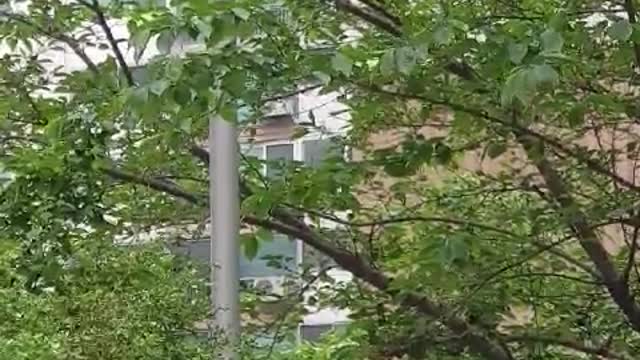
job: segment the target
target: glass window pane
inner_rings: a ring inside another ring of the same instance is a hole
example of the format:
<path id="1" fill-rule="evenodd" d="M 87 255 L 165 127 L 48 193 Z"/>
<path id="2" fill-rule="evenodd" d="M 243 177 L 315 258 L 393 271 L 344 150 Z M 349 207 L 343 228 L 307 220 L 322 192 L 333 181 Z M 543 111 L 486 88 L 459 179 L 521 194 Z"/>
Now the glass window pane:
<path id="1" fill-rule="evenodd" d="M 248 259 L 242 253 L 239 260 L 240 272 L 240 277 L 278 276 L 288 274 L 295 270 L 296 264 L 295 258 L 296 254 L 296 242 L 291 240 L 287 237 L 276 233 L 272 241 L 261 242 L 259 248 L 257 256 L 253 259 Z M 209 274 L 210 250 L 210 244 L 208 240 L 201 240 L 199 241 L 187 241 L 178 245 L 171 246 L 172 251 L 176 254 L 187 256 L 196 266 L 200 271 L 200 276 L 208 278 Z"/>
<path id="2" fill-rule="evenodd" d="M 247 144 L 242 146 L 242 152 L 245 156 L 259 158 L 257 159 L 262 159 L 263 157 L 263 146 L 259 145 L 251 144 Z"/>
<path id="3" fill-rule="evenodd" d="M 328 332 L 332 330 L 333 326 L 331 325 L 301 325 L 301 336 L 302 340 L 311 342 L 315 342 L 319 341 L 322 337 L 324 335 Z"/>
<path id="4" fill-rule="evenodd" d="M 132 7 L 136 6 L 139 7 L 164 7 L 169 5 L 170 0 L 121 0 L 116 2 L 125 6 Z M 105 7 L 110 3 L 117 1 L 111 0 L 100 0 L 100 4 Z"/>
<path id="5" fill-rule="evenodd" d="M 241 152 L 243 156 L 241 158 L 241 166 L 243 170 L 248 172 L 251 177 L 256 177 L 260 179 L 264 178 L 264 164 L 263 160 L 264 154 L 263 155 L 264 148 L 263 146 L 254 144 L 241 144 Z"/>
<path id="6" fill-rule="evenodd" d="M 303 146 L 303 160 L 308 166 L 315 167 L 319 166 L 327 158 L 340 155 L 340 148 L 334 140 L 330 139 L 320 139 L 318 140 L 312 140 L 304 141 Z"/>
<path id="7" fill-rule="evenodd" d="M 160 7 L 167 6 L 169 2 L 169 0 L 133 0 L 135 1 L 131 1 L 131 3 L 135 3 L 140 6 L 145 7 Z"/>
<path id="8" fill-rule="evenodd" d="M 247 277 L 275 276 L 288 274 L 292 271 L 295 271 L 296 263 L 295 257 L 296 255 L 296 243 L 287 237 L 280 234 L 274 234 L 273 241 L 260 242 L 257 256 L 253 259 L 249 259 L 243 256 L 240 259 L 240 277 Z"/>
<path id="9" fill-rule="evenodd" d="M 267 146 L 266 152 L 267 168 L 267 177 L 270 178 L 277 177 L 282 174 L 281 165 L 273 162 L 289 162 L 293 161 L 293 144 L 284 144 L 280 145 L 273 145 Z"/>

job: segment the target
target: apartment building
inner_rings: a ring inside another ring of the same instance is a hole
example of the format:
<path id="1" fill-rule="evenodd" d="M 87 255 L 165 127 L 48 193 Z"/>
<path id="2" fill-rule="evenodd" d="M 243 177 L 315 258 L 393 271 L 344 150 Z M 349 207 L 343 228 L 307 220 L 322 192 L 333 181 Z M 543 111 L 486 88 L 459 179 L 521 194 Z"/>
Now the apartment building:
<path id="1" fill-rule="evenodd" d="M 248 132 L 243 133 L 239 139 L 242 151 L 247 156 L 266 161 L 260 170 L 267 177 L 277 176 L 278 170 L 268 164 L 274 161 L 294 161 L 315 167 L 328 153 L 335 153 L 332 140 L 345 131 L 348 121 L 336 93 L 321 94 L 318 87 L 300 84 L 301 88 L 307 86 L 307 90 L 267 103 L 263 119 Z M 269 294 L 281 296 L 287 294 L 286 284 L 297 277 L 308 262 L 306 254 L 310 254 L 299 241 L 275 233 L 272 241 L 261 244 L 257 255 L 250 259 L 243 255 L 239 258 L 241 282 L 247 290 L 258 289 Z M 177 36 L 168 49 L 160 46 L 157 38 L 150 41 L 142 54 L 127 41 L 120 41 L 118 45 L 136 81 L 144 85 L 146 64 L 159 56 L 180 56 L 203 47 L 188 36 Z M 348 311 L 339 309 L 324 309 L 309 307 L 309 314 L 302 319 L 297 335 L 299 339 L 315 340 L 323 333 L 348 320 Z M 53 73 L 69 73 L 86 69 L 87 64 L 66 44 L 55 42 L 43 45 L 36 45 L 33 51 L 41 58 L 49 59 L 49 63 L 44 66 Z M 205 237 L 193 241 L 183 242 L 176 246 L 172 246 L 172 250 L 179 254 L 187 255 L 203 268 L 203 276 L 207 276 L 210 257 L 209 239 Z M 78 33 L 89 32 L 97 45 L 85 49 L 87 55 L 94 63 L 98 64 L 114 56 L 108 45 L 105 32 L 94 24 Z M 109 19 L 108 24 L 115 39 L 130 39 L 125 20 Z M 4 3 L 1 10 L 25 14 L 27 4 L 23 2 Z M 339 282 L 351 281 L 350 273 L 338 270 L 330 270 L 329 275 Z M 272 267 L 269 263 L 275 257 L 283 259 L 283 267 Z M 140 0 L 144 5 L 152 1 L 161 6 L 169 6 L 166 0 Z M 304 136 L 295 136 L 303 126 L 305 130 Z M 311 287 L 304 296 L 310 296 Z M 5 47 L 0 52 L 9 52 Z"/>

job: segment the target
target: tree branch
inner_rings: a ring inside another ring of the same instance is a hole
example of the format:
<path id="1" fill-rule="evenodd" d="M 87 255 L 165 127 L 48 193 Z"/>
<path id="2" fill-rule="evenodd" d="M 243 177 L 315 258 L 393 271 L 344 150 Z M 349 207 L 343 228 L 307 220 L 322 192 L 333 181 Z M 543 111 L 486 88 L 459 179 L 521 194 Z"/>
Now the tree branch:
<path id="1" fill-rule="evenodd" d="M 567 223 L 579 240 L 580 244 L 591 260 L 600 274 L 603 281 L 612 298 L 625 315 L 635 331 L 640 333 L 640 309 L 629 289 L 624 278 L 620 276 L 596 233 L 589 224 L 585 214 L 579 208 L 573 199 L 563 180 L 544 154 L 540 154 L 535 151 L 541 147 L 537 140 L 522 131 L 514 130 L 513 132 L 517 140 L 524 148 L 528 158 L 537 168 L 554 200 L 561 208 L 567 212 Z"/>
<path id="2" fill-rule="evenodd" d="M 74 53 L 85 63 L 91 72 L 98 75 L 99 70 L 93 61 L 88 56 L 80 46 L 77 40 L 65 34 L 50 28 L 50 29 L 45 28 L 33 22 L 28 18 L 22 15 L 10 12 L 0 11 L 0 15 L 10 19 L 24 24 L 32 28 L 43 35 L 50 38 L 61 42 L 69 46 Z"/>
<path id="3" fill-rule="evenodd" d="M 538 343 L 546 345 L 562 347 L 590 355 L 594 355 L 614 360 L 631 360 L 631 357 L 610 351 L 606 346 L 596 347 L 588 346 L 574 340 L 558 338 L 558 337 L 531 335 L 513 335 L 505 338 L 505 342 L 510 343 Z"/>
<path id="4" fill-rule="evenodd" d="M 624 0 L 624 9 L 628 16 L 629 23 L 633 24 L 637 24 L 637 12 L 635 7 L 634 0 Z M 635 58 L 636 67 L 640 69 L 640 44 L 633 39 L 633 46 Z"/>
<path id="5" fill-rule="evenodd" d="M 490 360 L 512 360 L 509 350 L 492 340 L 486 335 L 446 308 L 421 295 L 411 292 L 402 292 L 389 286 L 392 280 L 386 275 L 370 266 L 364 259 L 336 246 L 330 241 L 312 230 L 302 221 L 280 209 L 274 209 L 275 220 L 258 218 L 250 215 L 243 216 L 243 222 L 252 225 L 266 228 L 300 240 L 329 257 L 337 264 L 358 278 L 365 281 L 378 289 L 399 300 L 402 305 L 413 308 L 425 315 L 441 321 L 447 327 L 464 343 L 475 353 L 479 354 Z M 206 197 L 187 192 L 170 183 L 133 175 L 116 169 L 106 169 L 102 171 L 112 178 L 148 187 L 188 201 L 196 205 L 206 206 Z M 192 148 L 198 154 L 203 155 L 202 151 Z"/>
<path id="6" fill-rule="evenodd" d="M 112 32 L 110 27 L 107 22 L 105 15 L 97 0 L 90 0 L 93 2 L 90 3 L 84 0 L 79 0 L 79 2 L 91 10 L 95 13 L 98 24 L 104 32 L 115 56 L 117 61 L 121 68 L 129 86 L 136 86 L 130 69 L 124 58 L 124 57 Z"/>
<path id="7" fill-rule="evenodd" d="M 352 0 L 335 0 L 336 7 L 342 9 L 351 14 L 378 28 L 383 30 L 397 37 L 403 36 L 402 35 L 401 25 L 396 17 L 389 17 L 387 11 L 380 11 L 381 7 L 378 6 L 374 7 L 364 1 Z"/>
<path id="8" fill-rule="evenodd" d="M 638 239 L 639 235 L 640 227 L 636 226 L 633 230 L 632 234 L 631 243 L 629 247 L 629 253 L 626 266 L 623 274 L 623 278 L 628 287 L 629 285 L 629 280 L 632 268 L 635 264 L 636 253 L 638 249 Z M 623 229 L 624 232 L 624 226 Z"/>
<path id="9" fill-rule="evenodd" d="M 406 292 L 395 289 L 389 286 L 393 280 L 381 272 L 373 268 L 361 258 L 336 247 L 330 242 L 308 228 L 305 224 L 300 222 L 292 224 L 282 222 L 278 220 L 272 220 L 260 219 L 250 216 L 244 218 L 244 221 L 252 225 L 259 226 L 285 234 L 298 239 L 333 259 L 342 268 L 349 271 L 355 276 L 389 295 L 398 299 L 402 305 L 414 308 L 421 313 L 435 319 L 439 320 L 475 353 L 483 356 L 487 359 L 500 360 L 513 360 L 509 350 L 490 338 L 458 316 L 452 314 L 450 310 L 441 305 L 425 297 L 410 291 Z"/>
<path id="10" fill-rule="evenodd" d="M 363 20 L 367 23 L 392 35 L 398 38 L 402 37 L 404 34 L 402 30 L 402 23 L 400 19 L 386 10 L 382 6 L 375 3 L 371 0 L 334 0 L 337 8 L 342 9 L 351 14 Z M 445 65 L 444 69 L 451 73 L 456 75 L 468 81 L 476 80 L 478 78 L 474 69 L 466 62 L 459 60 L 452 60 Z"/>
<path id="11" fill-rule="evenodd" d="M 282 100 L 305 92 L 314 90 L 322 87 L 324 85 L 320 84 L 316 84 L 308 86 L 302 88 L 290 91 L 282 94 L 276 95 L 262 99 L 261 100 L 262 103 L 272 102 Z"/>
<path id="12" fill-rule="evenodd" d="M 557 140 L 532 130 L 519 124 L 507 121 L 491 115 L 487 112 L 482 110 L 473 109 L 461 104 L 453 103 L 447 100 L 425 96 L 385 90 L 373 85 L 358 85 L 375 92 L 385 95 L 409 99 L 421 100 L 436 105 L 441 105 L 455 111 L 459 111 L 487 121 L 491 123 L 500 125 L 538 140 L 554 148 L 560 153 L 570 157 L 576 160 L 591 170 L 601 175 L 611 178 L 619 184 L 635 192 L 640 194 L 640 187 L 628 180 L 606 169 L 603 165 L 577 150 L 570 149 Z"/>
<path id="13" fill-rule="evenodd" d="M 506 280 L 522 278 L 533 277 L 553 277 L 563 279 L 588 285 L 600 286 L 603 284 L 600 282 L 590 280 L 586 280 L 578 277 L 567 275 L 561 273 L 545 272 L 529 272 L 527 273 L 507 275 L 500 278 L 500 280 Z"/>
<path id="14" fill-rule="evenodd" d="M 139 176 L 114 168 L 102 168 L 101 171 L 110 177 L 117 180 L 130 183 L 144 186 L 173 196 L 179 198 L 196 205 L 206 206 L 206 196 L 191 193 L 182 189 L 173 183 L 161 180 Z"/>
<path id="15" fill-rule="evenodd" d="M 505 235 L 515 239 L 519 239 L 523 236 L 513 232 L 488 225 L 470 221 L 450 218 L 436 217 L 425 217 L 415 216 L 381 219 L 368 222 L 352 222 L 338 218 L 338 217 L 326 214 L 313 210 L 294 207 L 296 210 L 308 213 L 342 225 L 353 227 L 366 227 L 408 222 L 431 222 L 442 223 L 459 226 L 468 226 Z M 565 260 L 589 274 L 599 282 L 601 275 L 588 266 L 559 249 L 544 243 L 539 240 L 532 237 L 532 244 L 543 252 L 548 252 Z"/>

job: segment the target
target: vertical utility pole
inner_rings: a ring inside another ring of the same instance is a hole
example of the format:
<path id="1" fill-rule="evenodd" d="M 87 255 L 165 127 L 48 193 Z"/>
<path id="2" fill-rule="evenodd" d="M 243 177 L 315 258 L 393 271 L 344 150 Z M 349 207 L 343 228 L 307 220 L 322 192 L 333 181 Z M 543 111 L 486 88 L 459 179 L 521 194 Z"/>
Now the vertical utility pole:
<path id="1" fill-rule="evenodd" d="M 217 115 L 210 120 L 208 141 L 210 158 L 209 172 L 210 184 L 210 208 L 211 222 L 210 239 L 211 279 L 212 283 L 211 294 L 214 322 L 214 330 L 220 332 L 225 336 L 224 343 L 228 344 L 221 352 L 221 360 L 237 360 L 236 347 L 238 343 L 240 328 L 239 303 L 239 211 L 239 167 L 237 134 L 236 125 Z"/>

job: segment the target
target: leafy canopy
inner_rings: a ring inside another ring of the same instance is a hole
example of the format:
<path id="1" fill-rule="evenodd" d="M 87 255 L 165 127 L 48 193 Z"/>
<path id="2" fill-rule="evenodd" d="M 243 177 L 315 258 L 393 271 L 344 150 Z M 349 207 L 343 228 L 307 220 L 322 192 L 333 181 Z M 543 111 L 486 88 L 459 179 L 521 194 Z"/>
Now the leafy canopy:
<path id="1" fill-rule="evenodd" d="M 313 358 L 352 358 L 402 356 L 439 359 L 581 359 L 590 357 L 631 358 L 639 346 L 640 306 L 636 299 L 638 275 L 635 257 L 638 233 L 636 162 L 638 155 L 636 69 L 640 62 L 636 3 L 630 0 L 621 5 L 587 1 L 355 1 L 216 1 L 175 1 L 169 9 L 149 1 L 136 5 L 118 1 L 68 3 L 34 0 L 28 13 L 3 13 L 0 37 L 16 51 L 2 58 L 0 112 L 2 169 L 12 176 L 4 181 L 0 210 L 2 237 L 19 249 L 4 270 L 20 276 L 17 304 L 46 301 L 46 288 L 62 289 L 70 270 L 63 265 L 96 237 L 103 240 L 137 233 L 146 228 L 201 223 L 206 213 L 207 155 L 203 148 L 208 120 L 214 113 L 236 122 L 239 106 L 252 114 L 242 128 L 259 119 L 269 96 L 295 91 L 298 84 L 318 84 L 324 92 L 339 91 L 348 110 L 350 128 L 342 141 L 354 152 L 351 163 L 336 157 L 315 168 L 290 163 L 279 178 L 265 180 L 248 159 L 242 167 L 243 222 L 262 232 L 243 243 L 246 253 L 255 255 L 267 229 L 297 238 L 357 277 L 355 283 L 318 293 L 317 303 L 351 308 L 353 335 L 299 350 Z M 84 63 L 81 71 L 63 72 L 34 52 L 43 47 L 63 47 Z M 122 19 L 129 32 L 126 42 L 134 54 L 119 49 L 109 19 Z M 161 54 L 146 61 L 143 82 L 132 67 L 155 42 Z M 178 56 L 167 56 L 187 40 L 201 44 Z M 87 55 L 97 48 L 109 54 L 104 62 Z M 39 350 L 38 337 L 24 341 Z M 81 30 L 89 22 L 95 32 Z M 184 307 L 180 300 L 166 307 Z M 341 225 L 327 228 L 326 220 Z M 347 221 L 337 216 L 348 211 Z"/>

